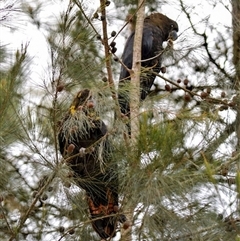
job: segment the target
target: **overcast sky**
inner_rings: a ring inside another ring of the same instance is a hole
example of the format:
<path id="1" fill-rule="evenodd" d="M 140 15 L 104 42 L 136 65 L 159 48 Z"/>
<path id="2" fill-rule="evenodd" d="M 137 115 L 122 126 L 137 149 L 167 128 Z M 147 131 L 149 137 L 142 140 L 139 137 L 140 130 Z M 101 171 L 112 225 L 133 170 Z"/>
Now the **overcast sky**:
<path id="1" fill-rule="evenodd" d="M 10 50 L 14 51 L 24 43 L 29 42 L 29 52 L 34 61 L 34 65 L 32 71 L 32 78 L 43 78 L 43 75 L 46 74 L 47 64 L 49 57 L 48 47 L 45 38 L 47 34 L 42 28 L 39 29 L 35 26 L 31 24 L 30 19 L 25 17 L 24 14 L 18 13 L 19 14 L 13 12 L 10 16 L 10 21 L 9 26 L 17 27 L 17 30 L 11 31 L 8 27 L 0 26 L 1 34 L 1 45 L 8 44 Z M 215 25 L 223 26 L 224 25 L 231 26 L 231 16 L 220 1 L 214 8 L 205 1 L 199 0 L 184 0 L 184 3 L 187 5 L 191 12 L 191 16 L 195 24 L 198 24 L 198 29 L 202 29 L 204 32 L 205 25 L 199 22 L 205 17 L 209 17 L 211 22 Z M 42 1 L 44 2 L 42 10 L 39 15 L 39 19 L 45 23 L 50 24 L 54 21 L 54 18 L 58 18 L 60 11 L 65 9 L 69 1 L 61 1 L 53 0 L 51 1 Z M 186 31 L 189 26 L 188 22 L 186 22 L 186 18 L 182 12 L 177 9 L 175 4 L 173 4 L 179 0 L 169 1 L 169 4 L 162 7 L 162 12 L 171 18 L 178 21 L 180 28 L 180 34 L 185 31 Z M 97 7 L 95 0 L 90 0 L 87 14 L 91 14 Z M 109 24 L 109 31 L 112 27 L 116 30 L 115 26 L 121 23 L 120 21 L 116 21 Z M 108 9 L 109 13 L 114 16 L 114 5 L 112 2 Z M 118 50 L 117 54 L 120 56 L 123 49 L 124 43 L 118 45 Z M 121 43 L 126 40 L 122 37 L 119 37 L 117 41 Z M 6 1 L 0 1 L 0 8 L 2 8 Z M 34 1 L 29 1 L 32 7 L 34 7 Z M 21 1 L 25 4 L 28 1 Z M 2 13 L 4 12 L 0 12 L 0 18 Z M 176 45 L 180 43 L 176 43 Z"/>

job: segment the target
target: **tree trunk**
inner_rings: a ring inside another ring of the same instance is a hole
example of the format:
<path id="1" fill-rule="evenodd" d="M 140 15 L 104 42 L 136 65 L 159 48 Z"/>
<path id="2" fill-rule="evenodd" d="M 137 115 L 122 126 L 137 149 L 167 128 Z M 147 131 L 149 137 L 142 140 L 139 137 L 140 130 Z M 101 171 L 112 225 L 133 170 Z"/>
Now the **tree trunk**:
<path id="1" fill-rule="evenodd" d="M 132 69 L 130 74 L 131 76 L 131 81 L 130 100 L 131 122 L 131 137 L 132 143 L 135 143 L 139 133 L 139 117 L 140 95 L 140 86 L 141 58 L 141 54 L 143 26 L 145 12 L 145 8 L 144 6 L 145 0 L 139 0 L 138 4 L 138 8 L 136 24 L 135 31 L 134 41 L 133 52 L 133 64 Z"/>
<path id="2" fill-rule="evenodd" d="M 240 88 L 240 1 L 238 0 L 232 0 L 232 16 L 233 36 L 233 65 L 234 63 L 236 73 L 234 87 L 238 92 Z M 240 102 L 239 97 L 238 95 L 237 112 L 236 131 L 238 141 L 237 144 L 237 151 L 239 151 L 240 149 Z"/>
<path id="3" fill-rule="evenodd" d="M 240 152 L 240 97 L 239 93 L 240 87 L 240 1 L 238 0 L 232 0 L 232 19 L 233 39 L 233 62 L 235 69 L 235 79 L 234 88 L 236 89 L 237 97 L 237 103 L 236 108 L 237 112 L 236 121 L 236 131 L 237 141 L 236 152 Z M 237 195 L 238 199 L 237 205 L 239 210 L 239 203 L 240 205 L 239 198 L 239 194 L 240 194 L 239 190 L 239 186 L 240 166 L 240 162 L 239 157 L 237 161 L 236 159 L 237 171 L 236 177 L 238 196 Z"/>
<path id="4" fill-rule="evenodd" d="M 130 73 L 131 79 L 130 100 L 131 122 L 131 140 L 132 148 L 135 149 L 135 148 L 139 134 L 139 118 L 140 96 L 140 85 L 141 63 L 141 57 L 143 26 L 145 14 L 145 0 L 138 0 L 138 7 L 136 24 L 135 31 L 133 51 L 133 64 L 132 69 Z M 132 227 L 124 232 L 122 232 L 122 236 L 121 241 L 132 241 Z M 127 215 L 126 214 L 127 218 L 131 223 L 133 219 L 134 206 L 130 205 L 126 211 Z"/>

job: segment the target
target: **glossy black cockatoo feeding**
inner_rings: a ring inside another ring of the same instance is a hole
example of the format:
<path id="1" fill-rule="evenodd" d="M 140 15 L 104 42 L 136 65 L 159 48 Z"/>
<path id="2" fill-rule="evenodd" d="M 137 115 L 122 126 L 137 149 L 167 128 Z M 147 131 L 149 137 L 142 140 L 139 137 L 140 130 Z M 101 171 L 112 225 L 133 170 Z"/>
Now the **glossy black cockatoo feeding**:
<path id="1" fill-rule="evenodd" d="M 140 99 L 143 100 L 147 97 L 153 84 L 154 80 L 156 76 L 146 69 L 150 69 L 155 72 L 159 73 L 161 68 L 163 45 L 162 47 L 163 42 L 169 39 L 173 40 L 173 41 L 177 39 L 178 24 L 166 16 L 160 13 L 153 13 L 145 18 L 144 23 L 143 29 L 142 44 L 142 50 L 141 54 L 142 58 L 141 66 L 145 68 L 142 72 L 140 79 L 140 89 L 141 87 Z M 124 115 L 130 116 L 129 92 L 126 86 L 130 80 L 130 75 L 128 70 L 123 66 L 121 68 L 119 83 L 119 89 L 118 98 L 121 111 Z M 126 67 L 130 69 L 132 68 L 133 50 L 134 38 L 135 32 L 132 32 L 127 41 L 123 53 L 122 57 L 122 61 Z"/>
<path id="2" fill-rule="evenodd" d="M 77 184 L 86 191 L 87 199 L 88 204 L 92 221 L 92 226 L 102 239 L 106 239 L 115 235 L 118 220 L 119 222 L 125 222 L 126 218 L 123 214 L 119 214 L 118 205 L 118 181 L 117 168 L 116 164 L 112 164 L 112 148 L 108 136 L 107 127 L 103 121 L 100 118 L 94 107 L 94 104 L 90 90 L 84 89 L 79 92 L 73 101 L 68 112 L 61 123 L 59 128 L 59 132 L 58 136 L 60 151 L 66 162 L 72 170 L 76 179 Z"/>

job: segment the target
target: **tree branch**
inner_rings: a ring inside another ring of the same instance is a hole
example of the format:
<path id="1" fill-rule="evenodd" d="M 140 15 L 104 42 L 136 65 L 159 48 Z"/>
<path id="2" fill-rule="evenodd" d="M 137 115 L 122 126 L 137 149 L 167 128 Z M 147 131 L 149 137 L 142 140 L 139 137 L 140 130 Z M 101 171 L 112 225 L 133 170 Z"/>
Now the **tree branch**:
<path id="1" fill-rule="evenodd" d="M 139 130 L 139 118 L 140 94 L 140 84 L 141 62 L 141 54 L 143 27 L 145 11 L 145 4 L 144 6 L 145 1 L 143 0 L 139 0 L 138 4 L 139 8 L 138 12 L 137 13 L 137 17 L 135 33 L 134 37 L 133 54 L 133 64 L 132 69 L 130 72 L 131 79 L 130 100 L 131 122 L 131 138 L 135 143 L 137 136 L 138 138 Z"/>

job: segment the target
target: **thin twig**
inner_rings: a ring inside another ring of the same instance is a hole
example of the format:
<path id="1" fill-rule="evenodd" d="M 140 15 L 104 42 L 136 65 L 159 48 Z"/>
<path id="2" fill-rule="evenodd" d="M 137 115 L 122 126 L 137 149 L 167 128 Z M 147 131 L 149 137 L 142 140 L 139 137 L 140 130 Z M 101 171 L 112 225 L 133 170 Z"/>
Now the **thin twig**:
<path id="1" fill-rule="evenodd" d="M 21 229 L 25 223 L 30 214 L 34 208 L 37 202 L 41 196 L 44 191 L 45 191 L 47 187 L 52 181 L 55 177 L 57 173 L 57 168 L 47 180 L 46 182 L 40 190 L 39 190 L 30 206 L 26 212 L 22 217 L 19 224 L 10 238 L 9 241 L 13 241 L 17 236 Z"/>
<path id="2" fill-rule="evenodd" d="M 112 71 L 111 64 L 111 57 L 110 48 L 108 44 L 107 26 L 106 16 L 105 1 L 106 0 L 100 0 L 101 8 L 100 6 L 102 16 L 103 18 L 102 23 L 103 41 L 104 48 L 105 54 L 105 60 L 108 77 L 108 81 L 110 86 L 114 88 L 114 84 Z M 115 95 L 115 93 L 112 94 Z M 116 98 L 116 96 L 113 97 Z"/>
<path id="3" fill-rule="evenodd" d="M 9 230 L 12 234 L 14 233 L 12 229 L 13 228 L 11 228 L 6 216 L 2 205 L 0 201 L 0 206 L 3 217 L 3 219 L 4 219 Z"/>
<path id="4" fill-rule="evenodd" d="M 82 7 L 81 2 L 80 4 L 77 0 L 73 0 L 73 1 L 79 8 L 84 17 L 92 28 L 97 35 L 99 34 L 95 27 L 94 26 L 91 21 L 85 13 L 85 12 Z"/>
<path id="5" fill-rule="evenodd" d="M 202 98 L 201 95 L 195 92 L 190 90 L 185 87 L 183 87 L 171 80 L 163 76 L 158 73 L 151 70 L 149 70 L 149 72 L 154 74 L 159 77 L 175 86 L 179 89 L 181 89 L 185 91 L 186 92 L 187 92 L 193 96 L 197 96 Z M 207 97 L 203 99 L 207 100 L 205 101 L 211 102 L 217 104 L 229 105 L 225 101 L 218 99 L 210 97 Z"/>

